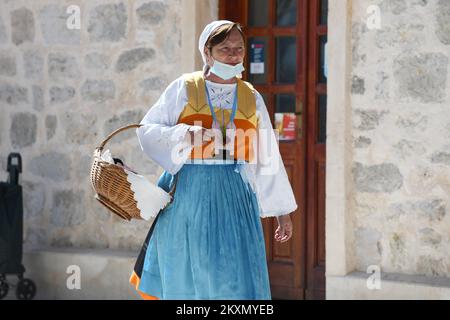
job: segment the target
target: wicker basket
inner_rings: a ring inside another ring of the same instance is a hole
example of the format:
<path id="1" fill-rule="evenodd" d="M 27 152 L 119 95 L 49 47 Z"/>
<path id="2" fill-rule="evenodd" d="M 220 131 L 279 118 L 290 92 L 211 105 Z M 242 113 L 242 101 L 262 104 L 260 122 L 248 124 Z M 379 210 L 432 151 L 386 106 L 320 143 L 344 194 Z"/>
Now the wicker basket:
<path id="1" fill-rule="evenodd" d="M 91 183 L 93 188 L 96 193 L 95 198 L 112 212 L 121 218 L 129 221 L 132 219 L 142 219 L 137 203 L 134 197 L 134 193 L 131 189 L 131 186 L 127 179 L 127 174 L 122 166 L 103 161 L 101 157 L 103 149 L 107 142 L 114 136 L 120 132 L 128 129 L 141 127 L 141 124 L 132 124 L 120 128 L 111 133 L 95 150 L 93 154 L 93 161 L 90 173 Z M 175 191 L 176 183 L 169 192 L 172 200 Z"/>

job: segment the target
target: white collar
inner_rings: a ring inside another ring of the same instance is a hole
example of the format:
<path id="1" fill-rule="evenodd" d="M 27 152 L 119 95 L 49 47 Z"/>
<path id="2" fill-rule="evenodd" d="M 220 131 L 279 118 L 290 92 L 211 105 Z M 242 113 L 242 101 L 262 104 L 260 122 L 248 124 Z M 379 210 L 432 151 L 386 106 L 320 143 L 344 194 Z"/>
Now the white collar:
<path id="1" fill-rule="evenodd" d="M 205 79 L 205 81 L 209 86 L 213 86 L 227 88 L 232 88 L 236 86 L 237 84 L 238 83 L 225 84 L 214 82 L 213 82 L 209 80 Z"/>

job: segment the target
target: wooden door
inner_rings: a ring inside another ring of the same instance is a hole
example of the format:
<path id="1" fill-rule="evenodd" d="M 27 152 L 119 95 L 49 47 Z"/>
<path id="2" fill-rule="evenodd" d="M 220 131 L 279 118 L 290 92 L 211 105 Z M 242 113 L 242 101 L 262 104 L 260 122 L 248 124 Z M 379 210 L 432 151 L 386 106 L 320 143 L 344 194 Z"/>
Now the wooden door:
<path id="1" fill-rule="evenodd" d="M 273 299 L 325 299 L 325 183 L 326 93 L 326 78 L 324 70 L 324 53 L 327 30 L 326 24 L 327 10 L 327 0 L 220 0 L 219 5 L 219 18 L 239 22 L 243 27 L 246 38 L 247 50 L 244 79 L 252 83 L 264 98 L 274 127 L 283 129 L 280 135 L 280 152 L 299 206 L 296 212 L 291 215 L 294 227 L 294 235 L 289 242 L 282 244 L 275 242 L 273 238 L 277 223 L 276 218 L 263 219 L 272 295 Z"/>

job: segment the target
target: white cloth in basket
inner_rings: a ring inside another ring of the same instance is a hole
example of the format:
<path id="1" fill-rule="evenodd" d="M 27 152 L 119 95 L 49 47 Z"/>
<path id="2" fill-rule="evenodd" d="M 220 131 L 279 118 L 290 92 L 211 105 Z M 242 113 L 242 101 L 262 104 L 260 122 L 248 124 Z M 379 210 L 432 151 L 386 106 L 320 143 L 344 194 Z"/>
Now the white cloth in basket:
<path id="1" fill-rule="evenodd" d="M 162 209 L 170 202 L 171 198 L 170 194 L 165 191 L 161 188 L 155 185 L 149 181 L 143 176 L 132 172 L 126 169 L 124 169 L 127 174 L 127 181 L 131 184 L 131 188 L 134 193 L 134 198 L 141 213 L 141 217 L 145 220 L 156 217 L 160 210 Z"/>
<path id="2" fill-rule="evenodd" d="M 127 180 L 130 184 L 131 188 L 134 193 L 134 198 L 137 202 L 137 206 L 140 211 L 140 215 L 144 220 L 148 220 L 151 218 L 155 218 L 161 209 L 162 209 L 171 201 L 171 195 L 161 188 L 155 185 L 149 181 L 143 176 L 130 171 L 124 168 L 124 170 L 127 175 Z M 113 158 L 109 149 L 106 149 L 101 155 L 101 160 L 114 164 Z"/>
<path id="3" fill-rule="evenodd" d="M 114 164 L 114 161 L 112 157 L 111 153 L 109 149 L 105 150 L 102 154 L 101 152 L 101 160 L 107 162 L 112 163 L 110 164 Z"/>

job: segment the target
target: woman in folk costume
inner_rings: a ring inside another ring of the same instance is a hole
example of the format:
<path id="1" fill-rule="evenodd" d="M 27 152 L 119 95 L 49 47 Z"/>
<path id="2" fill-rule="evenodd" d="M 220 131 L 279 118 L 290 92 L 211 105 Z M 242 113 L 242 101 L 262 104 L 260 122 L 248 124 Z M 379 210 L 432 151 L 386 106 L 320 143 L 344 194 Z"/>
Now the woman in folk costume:
<path id="1" fill-rule="evenodd" d="M 141 147 L 145 154 L 165 169 L 158 182 L 159 186 L 168 191 L 175 185 L 174 201 L 163 209 L 156 218 L 145 240 L 130 280 L 142 297 L 148 299 L 271 299 L 264 238 L 260 217 L 277 217 L 279 225 L 275 234 L 276 241 L 286 242 L 292 235 L 292 224 L 289 214 L 297 209 L 297 204 L 280 155 L 277 142 L 263 98 L 250 84 L 240 79 L 245 51 L 244 38 L 239 24 L 224 20 L 212 22 L 206 26 L 199 39 L 199 48 L 205 64 L 203 71 L 186 74 L 173 81 L 143 119 L 137 133 Z"/>

